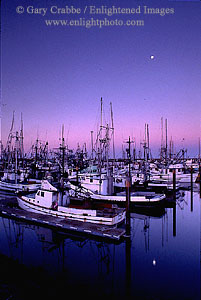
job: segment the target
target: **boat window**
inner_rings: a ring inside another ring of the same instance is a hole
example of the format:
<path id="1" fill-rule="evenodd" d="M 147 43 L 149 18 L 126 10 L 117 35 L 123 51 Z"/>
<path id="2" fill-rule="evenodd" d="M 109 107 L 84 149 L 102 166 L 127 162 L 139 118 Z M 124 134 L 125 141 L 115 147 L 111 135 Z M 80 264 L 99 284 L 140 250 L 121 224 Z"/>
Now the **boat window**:
<path id="1" fill-rule="evenodd" d="M 41 197 L 44 197 L 44 192 L 41 191 Z"/>
<path id="2" fill-rule="evenodd" d="M 99 180 L 99 183 L 102 184 L 102 180 Z"/>
<path id="3" fill-rule="evenodd" d="M 40 191 L 39 192 L 38 190 L 37 195 L 40 195 Z"/>
<path id="4" fill-rule="evenodd" d="M 90 182 L 92 183 L 93 182 L 93 178 L 90 178 Z"/>

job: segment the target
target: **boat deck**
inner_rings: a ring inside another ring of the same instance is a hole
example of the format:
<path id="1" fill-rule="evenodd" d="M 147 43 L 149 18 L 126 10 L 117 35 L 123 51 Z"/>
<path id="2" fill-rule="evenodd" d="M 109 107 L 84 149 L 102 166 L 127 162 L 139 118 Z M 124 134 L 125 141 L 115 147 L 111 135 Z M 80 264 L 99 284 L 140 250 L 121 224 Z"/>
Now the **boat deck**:
<path id="1" fill-rule="evenodd" d="M 72 232 L 76 234 L 81 234 L 93 236 L 95 237 L 107 239 L 119 241 L 125 234 L 125 229 L 123 228 L 90 223 L 67 219 L 57 218 L 47 215 L 39 214 L 25 211 L 17 207 L 10 207 L 4 203 L 0 203 L 0 215 L 1 215 L 7 218 L 11 218 L 30 223 L 38 224 L 38 225 L 42 226 L 55 228 L 65 232 Z"/>

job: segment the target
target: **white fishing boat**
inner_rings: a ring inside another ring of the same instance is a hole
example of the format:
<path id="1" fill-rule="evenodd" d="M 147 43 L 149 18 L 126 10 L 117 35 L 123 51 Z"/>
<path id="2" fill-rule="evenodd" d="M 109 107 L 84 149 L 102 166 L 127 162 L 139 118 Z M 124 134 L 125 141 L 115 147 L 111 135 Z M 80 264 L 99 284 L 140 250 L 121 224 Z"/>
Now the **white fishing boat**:
<path id="1" fill-rule="evenodd" d="M 172 192 L 174 191 L 174 187 L 173 182 L 165 180 L 154 180 L 149 182 L 148 181 L 147 187 L 152 189 L 155 190 L 161 191 L 162 190 L 168 192 Z M 181 186 L 180 183 L 175 183 L 175 189 L 176 191 L 180 189 Z"/>
<path id="2" fill-rule="evenodd" d="M 192 177 L 192 181 L 195 182 L 198 176 L 198 171 L 194 171 L 192 175 L 191 174 L 189 169 L 186 169 L 184 165 L 182 164 L 171 164 L 167 167 L 165 167 L 155 170 L 157 169 L 150 169 L 150 180 L 154 181 L 154 180 L 158 181 L 161 180 L 172 181 L 173 179 L 173 171 L 175 172 L 176 176 L 176 180 L 181 183 L 190 183 Z"/>
<path id="3" fill-rule="evenodd" d="M 70 206 L 69 201 L 68 191 L 61 192 L 56 188 L 50 184 L 47 180 L 43 180 L 40 188 L 34 197 L 29 196 L 18 193 L 17 198 L 19 206 L 23 209 L 32 212 L 49 215 L 60 218 L 76 220 L 84 222 L 88 222 L 101 224 L 108 225 L 115 225 L 120 223 L 124 221 L 125 217 L 125 210 L 120 208 L 113 208 L 95 209 L 81 208 L 83 207 L 76 208 Z"/>
<path id="4" fill-rule="evenodd" d="M 140 195 L 136 193 L 132 194 L 131 193 L 130 202 L 130 203 L 135 205 L 138 206 L 152 206 L 156 205 L 161 204 L 166 197 L 165 194 L 161 194 L 149 195 L 150 194 L 144 195 Z M 94 200 L 106 201 L 114 203 L 122 203 L 126 202 L 126 196 L 124 195 L 114 195 L 110 196 L 109 194 L 108 196 L 102 195 L 94 194 L 90 197 Z"/>
<path id="5" fill-rule="evenodd" d="M 125 195 L 120 193 L 117 195 L 107 195 L 97 194 L 90 190 L 82 187 L 83 186 L 76 186 L 72 184 L 69 183 L 68 186 L 70 190 L 69 191 L 69 195 L 72 197 L 85 197 L 90 198 L 90 199 L 104 202 L 119 203 L 125 203 L 126 201 L 126 197 Z M 160 204 L 164 201 L 166 197 L 165 194 L 145 193 L 139 193 L 135 192 L 137 193 L 132 193 L 130 199 L 130 203 L 135 205 L 138 206 L 153 206 L 159 204 Z"/>
<path id="6" fill-rule="evenodd" d="M 23 191 L 32 192 L 36 191 L 40 188 L 41 184 L 41 180 L 31 179 L 17 178 L 16 180 L 16 174 L 14 173 L 7 173 L 5 172 L 3 177 L 1 178 L 0 183 L 0 190 L 11 192 Z"/>

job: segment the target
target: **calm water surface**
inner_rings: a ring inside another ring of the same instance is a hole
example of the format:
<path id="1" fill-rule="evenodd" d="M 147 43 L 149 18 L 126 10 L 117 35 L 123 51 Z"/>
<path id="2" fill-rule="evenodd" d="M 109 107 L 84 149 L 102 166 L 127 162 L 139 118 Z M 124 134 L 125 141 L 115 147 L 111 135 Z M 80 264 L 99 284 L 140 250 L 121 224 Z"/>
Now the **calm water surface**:
<path id="1" fill-rule="evenodd" d="M 124 299 L 128 298 L 133 299 L 200 299 L 200 195 L 196 192 L 185 191 L 183 196 L 177 199 L 175 206 L 170 204 L 159 212 L 152 212 L 148 215 L 143 212 L 139 213 L 131 212 L 131 238 L 118 244 L 81 237 L 69 236 L 50 229 L 24 223 L 0 217 L 0 262 L 1 266 L 0 279 L 0 299 L 29 299 L 30 295 L 38 299 L 62 298 L 67 299 L 72 291 L 75 298 L 79 296 L 95 299 L 100 296 L 104 299 L 109 298 Z"/>

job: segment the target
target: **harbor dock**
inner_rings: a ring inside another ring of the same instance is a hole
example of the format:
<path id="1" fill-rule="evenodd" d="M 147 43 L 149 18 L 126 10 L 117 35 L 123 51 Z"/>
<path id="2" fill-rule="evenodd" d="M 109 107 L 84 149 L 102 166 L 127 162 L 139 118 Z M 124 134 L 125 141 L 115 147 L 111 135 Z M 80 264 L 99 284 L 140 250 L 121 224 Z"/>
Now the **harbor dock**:
<path id="1" fill-rule="evenodd" d="M 57 218 L 47 215 L 29 212 L 16 207 L 11 207 L 5 204 L 0 204 L 0 215 L 9 218 L 15 219 L 21 221 L 55 229 L 64 232 L 70 232 L 74 234 L 79 234 L 96 237 L 97 238 L 101 238 L 109 240 L 118 241 L 123 238 L 125 234 L 125 230 L 126 229 L 114 226 L 106 226 L 98 224 L 94 224 L 90 223 L 67 219 Z"/>

